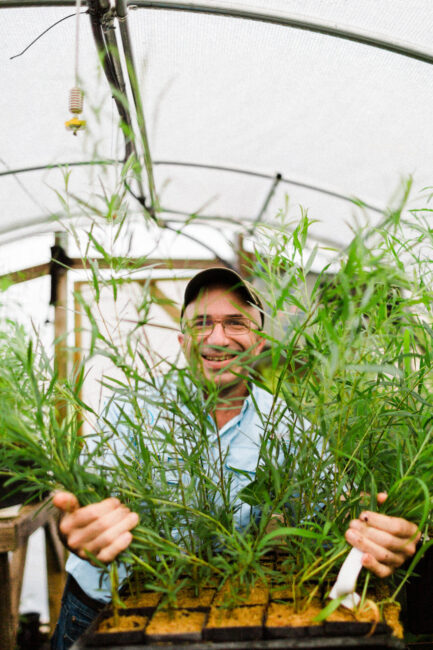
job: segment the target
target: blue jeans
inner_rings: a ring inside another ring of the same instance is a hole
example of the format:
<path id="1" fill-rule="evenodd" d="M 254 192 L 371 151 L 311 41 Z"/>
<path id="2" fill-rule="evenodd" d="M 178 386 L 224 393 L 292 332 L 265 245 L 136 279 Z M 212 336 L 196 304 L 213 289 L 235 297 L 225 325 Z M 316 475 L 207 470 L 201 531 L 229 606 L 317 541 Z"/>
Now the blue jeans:
<path id="1" fill-rule="evenodd" d="M 72 645 L 85 631 L 96 617 L 98 613 L 98 610 L 93 609 L 79 600 L 68 588 L 69 577 L 68 575 L 62 599 L 60 614 L 51 642 L 51 650 L 68 650 Z"/>

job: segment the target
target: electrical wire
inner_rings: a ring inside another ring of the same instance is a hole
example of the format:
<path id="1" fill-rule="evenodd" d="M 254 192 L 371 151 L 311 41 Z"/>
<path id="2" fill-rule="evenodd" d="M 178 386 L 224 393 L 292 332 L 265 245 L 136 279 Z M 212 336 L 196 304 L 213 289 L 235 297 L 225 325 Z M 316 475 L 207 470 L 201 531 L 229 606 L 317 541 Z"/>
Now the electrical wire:
<path id="1" fill-rule="evenodd" d="M 71 14 L 62 18 L 51 25 L 40 34 L 28 45 L 19 53 L 10 57 L 10 60 L 17 58 L 21 56 L 26 52 L 39 40 L 48 32 L 56 26 L 62 22 L 68 19 L 73 18 L 77 15 L 77 11 L 73 14 Z M 89 14 L 88 10 L 80 12 L 82 14 Z"/>
<path id="2" fill-rule="evenodd" d="M 75 86 L 78 86 L 79 80 L 79 38 L 80 18 L 81 0 L 76 0 L 76 26 L 75 59 Z"/>

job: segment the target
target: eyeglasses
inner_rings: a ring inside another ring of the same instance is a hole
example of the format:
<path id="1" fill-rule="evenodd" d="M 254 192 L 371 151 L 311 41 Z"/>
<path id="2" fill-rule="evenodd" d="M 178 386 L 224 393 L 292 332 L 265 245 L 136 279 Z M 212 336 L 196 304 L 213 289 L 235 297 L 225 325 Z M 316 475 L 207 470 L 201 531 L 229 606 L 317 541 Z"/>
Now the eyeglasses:
<path id="1" fill-rule="evenodd" d="M 246 318 L 240 317 L 231 317 L 216 319 L 205 317 L 200 317 L 192 321 L 190 321 L 185 324 L 185 329 L 199 336 L 209 336 L 213 331 L 217 323 L 220 323 L 226 335 L 230 336 L 235 335 L 240 335 L 248 333 L 254 324 Z"/>

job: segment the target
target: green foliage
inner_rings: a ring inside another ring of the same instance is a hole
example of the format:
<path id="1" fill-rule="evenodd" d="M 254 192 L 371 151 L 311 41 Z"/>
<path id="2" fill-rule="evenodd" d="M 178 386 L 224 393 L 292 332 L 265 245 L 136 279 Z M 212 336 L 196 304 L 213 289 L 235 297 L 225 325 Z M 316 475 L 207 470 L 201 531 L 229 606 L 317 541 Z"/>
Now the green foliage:
<path id="1" fill-rule="evenodd" d="M 430 524 L 433 484 L 432 443 L 432 294 L 426 278 L 432 251 L 432 233 L 421 218 L 404 223 L 401 209 L 393 211 L 381 228 L 357 231 L 347 249 L 319 274 L 312 274 L 318 250 L 308 250 L 309 218 L 304 214 L 294 228 L 282 218 L 279 226 L 258 226 L 252 271 L 268 308 L 267 347 L 260 357 L 260 373 L 251 374 L 251 382 L 273 393 L 274 407 L 269 415 L 263 414 L 263 438 L 256 476 L 238 470 L 244 484 L 236 499 L 233 495 L 235 474 L 225 471 L 226 458 L 211 419 L 218 395 L 215 386 L 200 379 L 199 368 L 180 368 L 167 362 L 164 375 L 150 359 L 138 326 L 148 322 L 152 299 L 148 284 L 126 340 L 119 343 L 104 330 L 98 317 L 102 287 L 110 287 L 115 301 L 122 284 L 128 281 L 129 262 L 113 255 L 92 229 L 88 241 L 111 267 L 112 275 L 103 277 L 97 263 L 89 262 L 94 299 L 91 303 L 79 298 L 89 321 L 90 343 L 87 360 L 104 355 L 118 371 L 102 380 L 112 397 L 87 434 L 81 435 L 80 414 L 96 416 L 80 395 L 84 365 L 70 381 L 59 383 L 44 352 L 28 341 L 20 329 L 3 333 L 0 372 L 1 467 L 7 467 L 14 478 L 25 478 L 40 491 L 62 487 L 76 494 L 83 505 L 115 494 L 141 517 L 131 545 L 121 558 L 146 586 L 173 595 L 180 582 L 196 585 L 214 575 L 235 580 L 242 588 L 265 576 L 292 584 L 294 594 L 301 596 L 311 579 L 324 587 L 334 578 L 348 549 L 343 537 L 349 521 L 366 508 L 376 511 L 378 491 L 390 494 L 381 511 L 415 521 L 424 531 Z M 115 242 L 125 222 L 112 223 L 121 202 L 118 194 L 106 200 Z M 243 530 L 237 526 L 237 513 L 242 504 L 257 514 Z M 276 574 L 263 561 L 269 553 L 281 554 L 281 570 Z M 63 420 L 55 410 L 59 397 L 68 403 L 68 414 Z M 31 470 L 22 465 L 25 460 L 33 462 Z"/>
<path id="2" fill-rule="evenodd" d="M 9 478 L 12 484 L 18 480 L 28 481 L 28 491 L 42 493 L 60 486 L 75 492 L 84 505 L 109 495 L 104 480 L 91 470 L 96 457 L 103 452 L 97 447 L 90 457 L 81 461 L 84 438 L 79 436 L 78 408 L 79 404 L 74 391 L 79 391 L 79 386 L 59 385 L 49 360 L 41 348 L 28 339 L 22 328 L 10 324 L 9 329 L 2 332 L 0 339 L 0 472 Z M 74 409 L 68 417 L 60 420 L 56 407 L 60 399 L 66 399 Z"/>

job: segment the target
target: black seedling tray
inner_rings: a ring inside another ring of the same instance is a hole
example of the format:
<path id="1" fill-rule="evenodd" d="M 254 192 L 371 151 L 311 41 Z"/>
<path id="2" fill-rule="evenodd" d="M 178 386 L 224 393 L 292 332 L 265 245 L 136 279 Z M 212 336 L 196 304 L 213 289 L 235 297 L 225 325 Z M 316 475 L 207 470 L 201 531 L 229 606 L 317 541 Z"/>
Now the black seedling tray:
<path id="1" fill-rule="evenodd" d="M 231 641 L 220 642 L 174 643 L 167 643 L 132 645 L 121 644 L 123 650 L 161 650 L 290 650 L 294 649 L 311 650 L 342 648 L 367 648 L 371 650 L 386 650 L 390 648 L 397 650 L 405 650 L 405 645 L 400 639 L 387 635 L 376 635 L 372 637 L 357 637 L 344 636 L 338 637 L 294 638 L 263 640 Z M 100 646 L 84 645 L 80 639 L 72 646 L 70 650 L 96 650 Z M 118 650 L 119 645 L 106 646 L 106 650 Z"/>

